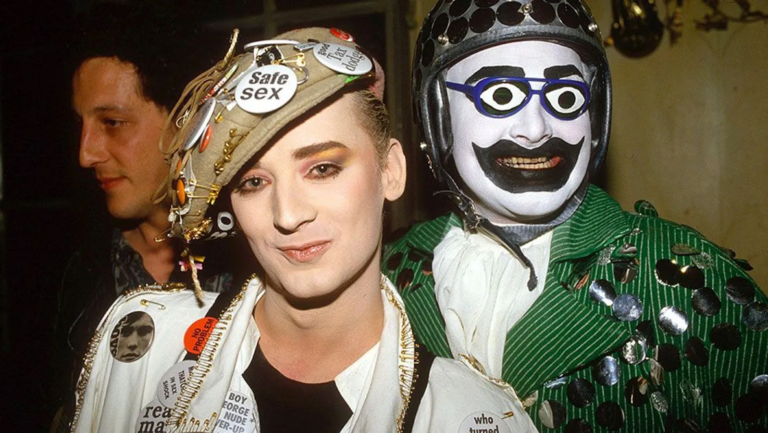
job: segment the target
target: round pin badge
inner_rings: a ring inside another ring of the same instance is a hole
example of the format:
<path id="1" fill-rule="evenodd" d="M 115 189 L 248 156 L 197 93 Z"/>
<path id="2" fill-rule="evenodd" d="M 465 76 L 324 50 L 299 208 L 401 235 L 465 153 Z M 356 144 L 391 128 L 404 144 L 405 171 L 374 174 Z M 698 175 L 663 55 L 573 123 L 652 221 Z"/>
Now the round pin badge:
<path id="1" fill-rule="evenodd" d="M 172 413 L 172 408 L 163 406 L 157 399 L 155 399 L 142 409 L 138 416 L 136 425 L 137 425 L 137 433 L 146 432 L 166 432 L 165 426 L 169 419 Z"/>
<path id="2" fill-rule="evenodd" d="M 139 360 L 150 350 L 153 341 L 155 326 L 153 321 L 150 315 L 142 311 L 134 311 L 121 318 L 112 331 L 109 342 L 110 352 L 115 359 L 122 362 L 129 363 Z"/>
<path id="3" fill-rule="evenodd" d="M 503 417 L 492 412 L 482 412 L 476 412 L 470 415 L 463 420 L 458 431 L 460 433 L 469 433 L 481 431 L 503 433 L 511 433 L 509 428 L 505 422 L 504 424 Z"/>
<path id="4" fill-rule="evenodd" d="M 176 192 L 178 200 L 180 205 L 183 206 L 186 204 L 186 195 L 185 186 L 182 178 L 179 178 L 176 183 Z"/>
<path id="5" fill-rule="evenodd" d="M 207 100 L 202 104 L 186 126 L 182 149 L 186 151 L 194 147 L 208 126 L 213 115 L 216 103 L 215 99 L 212 98 Z"/>
<path id="6" fill-rule="evenodd" d="M 296 92 L 298 84 L 296 74 L 288 67 L 280 65 L 268 65 L 256 69 L 248 76 L 244 77 L 237 85 L 235 93 L 235 98 L 238 106 L 245 111 L 255 114 L 269 113 L 287 104 Z"/>
<path id="7" fill-rule="evenodd" d="M 227 432 L 238 433 L 253 433 L 256 429 L 256 414 L 257 410 L 256 401 L 239 392 L 231 390 L 227 392 L 227 397 L 223 405 L 215 428 L 213 433 L 223 433 Z"/>
<path id="8" fill-rule="evenodd" d="M 335 28 L 330 28 L 330 33 L 334 36 L 342 40 L 349 42 L 354 42 L 354 37 L 350 34 L 342 30 Z"/>
<path id="9" fill-rule="evenodd" d="M 204 152 L 208 145 L 209 144 L 212 133 L 212 125 L 208 125 L 200 145 L 199 147 L 199 151 L 200 153 Z"/>
<path id="10" fill-rule="evenodd" d="M 337 72 L 354 76 L 363 75 L 371 71 L 373 67 L 372 60 L 355 47 L 349 47 L 344 45 L 329 43 L 319 43 L 313 47 L 313 54 L 320 63 L 329 68 Z"/>
<path id="11" fill-rule="evenodd" d="M 204 347 L 212 331 L 216 325 L 218 319 L 211 317 L 204 317 L 194 322 L 186 331 L 184 339 L 184 344 L 187 351 L 192 354 L 199 355 Z"/>
<path id="12" fill-rule="evenodd" d="M 157 390 L 157 399 L 164 407 L 174 407 L 174 406 L 184 384 L 188 378 L 196 363 L 194 360 L 184 360 L 173 365 L 162 375 Z"/>

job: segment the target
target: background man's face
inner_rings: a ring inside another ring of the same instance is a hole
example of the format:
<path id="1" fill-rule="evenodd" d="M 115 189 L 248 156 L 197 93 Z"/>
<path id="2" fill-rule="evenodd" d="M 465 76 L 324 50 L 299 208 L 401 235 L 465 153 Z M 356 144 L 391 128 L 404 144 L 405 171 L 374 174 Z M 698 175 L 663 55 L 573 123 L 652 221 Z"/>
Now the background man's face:
<path id="1" fill-rule="evenodd" d="M 98 57 L 86 60 L 73 75 L 73 108 L 82 120 L 79 159 L 81 167 L 94 169 L 95 175 L 105 193 L 108 210 L 112 216 L 122 219 L 145 219 L 160 206 L 151 204 L 150 197 L 155 190 L 164 180 L 168 170 L 158 145 L 167 112 L 143 97 L 139 81 L 133 65 L 111 58 Z"/>
<path id="2" fill-rule="evenodd" d="M 551 112 L 561 108 L 568 109 L 568 104 L 580 103 L 579 94 L 557 90 L 546 93 L 550 111 L 544 107 L 543 94 L 531 95 L 527 105 L 509 117 L 497 118 L 481 113 L 471 98 L 459 91 L 448 89 L 453 139 L 453 156 L 459 175 L 481 214 L 498 225 L 523 223 L 553 216 L 576 191 L 587 174 L 592 145 L 589 110 L 568 120 L 555 117 Z M 550 78 L 585 82 L 588 78 L 587 69 L 576 52 L 564 46 L 544 41 L 523 41 L 498 45 L 473 54 L 452 66 L 447 72 L 447 82 L 475 85 L 481 79 L 491 76 L 521 77 L 539 79 Z M 493 91 L 484 94 L 483 100 L 490 102 L 489 109 L 513 106 L 516 98 L 524 98 L 524 93 L 508 85 L 502 96 L 493 101 Z M 528 83 L 534 91 L 541 89 L 545 83 L 535 81 Z"/>

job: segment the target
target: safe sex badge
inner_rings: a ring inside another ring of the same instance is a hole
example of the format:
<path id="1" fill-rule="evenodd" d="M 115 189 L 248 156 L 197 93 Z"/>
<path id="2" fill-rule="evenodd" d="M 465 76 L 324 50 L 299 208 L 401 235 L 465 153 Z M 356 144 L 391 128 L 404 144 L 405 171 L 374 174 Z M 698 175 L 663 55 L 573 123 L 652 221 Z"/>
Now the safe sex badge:
<path id="1" fill-rule="evenodd" d="M 255 114 L 268 113 L 278 109 L 287 104 L 296 92 L 298 84 L 297 76 L 292 69 L 281 65 L 267 65 L 253 70 L 250 75 L 242 78 L 236 87 L 235 98 L 238 106 L 245 111 Z"/>
<path id="2" fill-rule="evenodd" d="M 356 48 L 350 47 L 344 45 L 329 43 L 318 43 L 313 48 L 313 54 L 320 63 L 329 68 L 337 72 L 348 75 L 356 76 L 363 75 L 371 71 L 373 67 L 371 59 Z"/>

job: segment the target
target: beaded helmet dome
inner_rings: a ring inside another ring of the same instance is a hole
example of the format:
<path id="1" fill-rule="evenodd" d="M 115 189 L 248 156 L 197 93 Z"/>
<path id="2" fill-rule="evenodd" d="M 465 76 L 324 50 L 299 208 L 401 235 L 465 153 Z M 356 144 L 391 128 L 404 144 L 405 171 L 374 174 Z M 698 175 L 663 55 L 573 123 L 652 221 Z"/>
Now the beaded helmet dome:
<path id="1" fill-rule="evenodd" d="M 445 77 L 448 68 L 465 57 L 489 47 L 509 42 L 529 40 L 545 40 L 566 46 L 577 52 L 585 63 L 596 69 L 589 84 L 592 97 L 589 108 L 594 139 L 598 140 L 591 157 L 591 170 L 596 170 L 602 162 L 607 148 L 610 126 L 611 104 L 611 82 L 608 64 L 599 29 L 588 6 L 581 0 L 439 0 L 422 25 L 416 45 L 412 75 L 414 110 L 433 173 L 438 180 L 445 180 L 445 165 L 452 153 L 452 137 Z"/>

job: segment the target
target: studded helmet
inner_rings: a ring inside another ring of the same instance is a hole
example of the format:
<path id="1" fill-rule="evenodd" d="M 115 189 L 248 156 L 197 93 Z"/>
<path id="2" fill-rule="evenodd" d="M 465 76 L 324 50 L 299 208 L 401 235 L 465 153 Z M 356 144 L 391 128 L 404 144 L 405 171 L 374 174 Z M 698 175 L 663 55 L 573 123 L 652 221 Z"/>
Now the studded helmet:
<path id="1" fill-rule="evenodd" d="M 452 138 L 445 80 L 447 69 L 462 58 L 491 46 L 509 42 L 527 40 L 544 40 L 564 45 L 575 50 L 587 64 L 595 69 L 590 85 L 591 102 L 589 108 L 593 132 L 591 136 L 599 141 L 592 155 L 591 170 L 596 170 L 601 164 L 607 149 L 610 126 L 611 100 L 611 82 L 609 69 L 599 29 L 587 5 L 581 0 L 439 0 L 426 18 L 420 31 L 416 46 L 412 75 L 414 107 L 425 148 L 433 173 L 437 179 L 452 184 L 452 179 L 446 179 L 445 165 L 452 152 Z"/>

